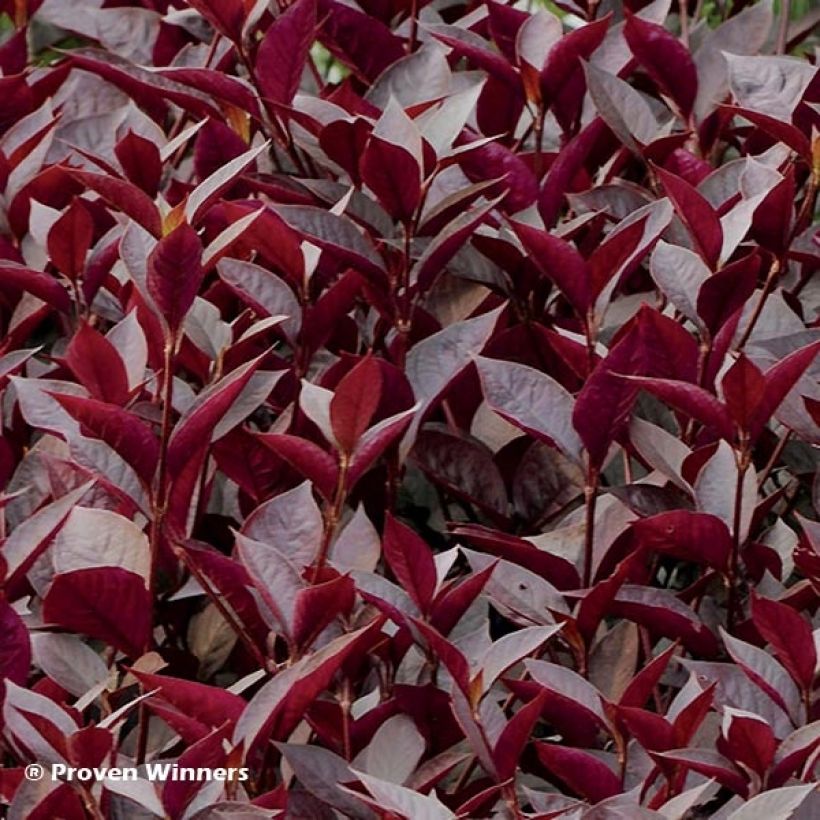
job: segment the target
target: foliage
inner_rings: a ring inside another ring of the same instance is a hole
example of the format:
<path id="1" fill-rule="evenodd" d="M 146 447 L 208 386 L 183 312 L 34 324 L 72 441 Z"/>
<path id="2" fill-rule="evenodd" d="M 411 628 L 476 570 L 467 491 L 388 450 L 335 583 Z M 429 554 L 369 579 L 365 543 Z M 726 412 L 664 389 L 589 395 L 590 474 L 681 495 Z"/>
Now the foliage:
<path id="1" fill-rule="evenodd" d="M 818 282 L 820 234 L 814 220 L 820 175 L 820 93 L 813 11 L 795 19 L 765 3 L 557 2 L 557 13 L 487 0 L 476 4 L 322 0 L 146 0 L 6 1 L 0 61 L 0 327 L 0 623 L 0 796 L 11 818 L 286 817 L 807 818 L 820 814 L 814 786 L 820 739 L 816 636 L 820 598 Z M 33 762 L 91 767 L 173 762 L 185 767 L 248 767 L 248 781 L 33 782 L 23 776 Z"/>

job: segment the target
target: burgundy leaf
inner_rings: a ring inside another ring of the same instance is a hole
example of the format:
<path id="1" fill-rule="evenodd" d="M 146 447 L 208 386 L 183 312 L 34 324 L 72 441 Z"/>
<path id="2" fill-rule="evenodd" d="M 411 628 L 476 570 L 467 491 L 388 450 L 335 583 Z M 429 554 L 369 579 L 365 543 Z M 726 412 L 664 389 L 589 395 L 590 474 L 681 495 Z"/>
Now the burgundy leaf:
<path id="1" fill-rule="evenodd" d="M 334 434 L 342 452 L 348 454 L 352 453 L 361 436 L 368 428 L 381 400 L 382 384 L 382 374 L 377 362 L 372 357 L 367 356 L 348 372 L 337 386 L 330 404 L 330 418 Z"/>
<path id="2" fill-rule="evenodd" d="M 72 169 L 67 169 L 69 174 L 83 185 L 95 192 L 112 206 L 120 210 L 156 237 L 160 236 L 162 229 L 161 218 L 157 207 L 148 195 L 134 184 L 108 175 Z"/>
<path id="3" fill-rule="evenodd" d="M 151 600 L 144 579 L 134 573 L 117 567 L 101 566 L 59 574 L 55 577 L 44 598 L 42 614 L 46 622 L 99 639 L 133 658 L 139 657 L 144 651 L 150 637 L 152 614 Z"/>
<path id="4" fill-rule="evenodd" d="M 257 52 L 255 70 L 262 92 L 267 98 L 276 103 L 290 104 L 298 90 L 302 74 L 314 37 L 316 25 L 316 6 L 314 0 L 296 0 L 269 26 Z"/>
<path id="5" fill-rule="evenodd" d="M 92 241 L 94 225 L 88 211 L 79 199 L 75 199 L 50 229 L 47 242 L 48 251 L 52 261 L 60 271 L 72 280 L 75 280 L 84 272 L 86 257 Z"/>
<path id="6" fill-rule="evenodd" d="M 67 290 L 53 277 L 43 272 L 30 269 L 17 264 L 5 262 L 0 264 L 0 290 L 10 289 L 14 292 L 24 291 L 30 293 L 63 313 L 69 313 L 71 309 L 71 300 Z"/>
<path id="7" fill-rule="evenodd" d="M 335 459 L 311 441 L 291 435 L 270 433 L 259 436 L 261 442 L 290 464 L 313 483 L 317 491 L 326 499 L 332 499 L 337 483 L 338 468 Z"/>
<path id="8" fill-rule="evenodd" d="M 428 613 L 436 588 L 437 580 L 435 564 L 429 547 L 414 531 L 389 515 L 386 519 L 383 543 L 384 555 L 393 573 L 423 613 Z"/>
<path id="9" fill-rule="evenodd" d="M 173 335 L 177 333 L 199 289 L 204 273 L 202 266 L 202 245 L 194 229 L 186 223 L 182 223 L 169 234 L 160 240 L 148 258 L 146 280 L 148 291 L 155 302 Z"/>
<path id="10" fill-rule="evenodd" d="M 28 630 L 19 615 L 3 597 L 0 601 L 0 623 L 4 637 L 0 654 L 0 679 L 6 678 L 24 687 L 30 673 L 31 659 L 31 648 Z"/>
<path id="11" fill-rule="evenodd" d="M 104 336 L 85 322 L 73 337 L 65 353 L 65 361 L 85 388 L 98 400 L 120 406 L 127 401 L 129 394 L 127 373 L 122 358 L 111 342 Z"/>
<path id="12" fill-rule="evenodd" d="M 93 399 L 87 399 L 66 394 L 52 393 L 52 397 L 80 423 L 85 431 L 102 440 L 131 465 L 147 486 L 151 485 L 158 461 L 160 448 L 159 440 L 149 426 L 132 413 L 115 405 Z"/>
<path id="13" fill-rule="evenodd" d="M 723 232 L 719 218 L 710 204 L 697 189 L 680 177 L 660 167 L 653 168 L 674 206 L 676 212 L 687 228 L 699 253 L 710 268 L 715 269 L 720 257 L 723 241 Z"/>
<path id="14" fill-rule="evenodd" d="M 540 741 L 535 747 L 540 760 L 550 773 L 569 786 L 572 791 L 594 803 L 601 801 L 620 793 L 622 789 L 620 781 L 613 771 L 600 759 L 587 752 Z"/>
<path id="15" fill-rule="evenodd" d="M 789 672 L 802 689 L 807 691 L 811 689 L 815 675 L 817 660 L 815 644 L 811 628 L 801 615 L 788 605 L 755 595 L 752 598 L 752 619 L 757 630 L 772 647 L 778 659 Z"/>
<path id="16" fill-rule="evenodd" d="M 510 222 L 511 226 L 541 272 L 555 283 L 565 294 L 580 316 L 585 317 L 592 300 L 590 289 L 590 271 L 585 261 L 574 247 L 565 240 L 550 233 L 518 222 Z"/>
<path id="17" fill-rule="evenodd" d="M 638 16 L 630 14 L 627 18 L 624 30 L 624 35 L 631 50 L 641 64 L 663 92 L 673 100 L 682 115 L 687 118 L 691 115 L 697 92 L 698 81 L 696 68 L 686 47 L 675 37 L 658 24 L 645 20 Z"/>

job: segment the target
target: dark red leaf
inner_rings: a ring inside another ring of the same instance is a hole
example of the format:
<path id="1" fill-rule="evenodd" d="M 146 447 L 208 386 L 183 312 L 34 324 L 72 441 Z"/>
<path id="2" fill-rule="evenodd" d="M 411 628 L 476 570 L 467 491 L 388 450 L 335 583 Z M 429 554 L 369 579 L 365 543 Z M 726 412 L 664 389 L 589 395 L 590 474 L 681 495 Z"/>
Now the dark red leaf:
<path id="1" fill-rule="evenodd" d="M 776 656 L 804 691 L 809 691 L 813 683 L 817 661 L 816 647 L 811 627 L 801 615 L 788 605 L 753 594 L 751 608 L 753 621 L 756 629 L 772 647 Z"/>
<path id="2" fill-rule="evenodd" d="M 110 341 L 98 331 L 84 322 L 73 337 L 65 353 L 65 361 L 78 379 L 94 398 L 107 403 L 122 406 L 127 400 L 129 395 L 128 378 L 123 361 L 119 353 Z"/>
<path id="3" fill-rule="evenodd" d="M 148 258 L 146 283 L 149 293 L 155 302 L 173 335 L 177 333 L 198 291 L 204 275 L 202 264 L 202 245 L 194 229 L 186 223 L 182 223 L 169 234 L 160 240 Z"/>
<path id="4" fill-rule="evenodd" d="M 385 521 L 385 529 L 383 543 L 384 555 L 393 573 L 423 613 L 428 613 L 437 584 L 436 568 L 430 548 L 412 529 L 388 515 Z"/>
<path id="5" fill-rule="evenodd" d="M 158 461 L 160 448 L 159 440 L 148 425 L 132 413 L 115 405 L 92 399 L 87 399 L 66 394 L 52 393 L 52 397 L 82 425 L 86 432 L 104 441 L 131 466 L 147 486 L 151 485 Z"/>
<path id="6" fill-rule="evenodd" d="M 55 577 L 44 598 L 42 614 L 45 622 L 101 640 L 134 659 L 144 652 L 150 637 L 152 622 L 152 602 L 144 579 L 132 572 L 113 566 L 101 566 L 68 572 Z"/>
<path id="7" fill-rule="evenodd" d="M 316 9 L 315 0 L 296 0 L 270 25 L 258 49 L 255 66 L 255 71 L 263 94 L 274 102 L 289 105 L 297 92 L 313 40 L 316 26 Z"/>
<path id="8" fill-rule="evenodd" d="M 714 270 L 720 257 L 723 240 L 723 232 L 720 221 L 715 211 L 703 195 L 688 182 L 663 168 L 655 166 L 654 170 L 658 176 L 678 215 L 685 225 L 694 243 L 695 247 L 709 267 Z"/>
<path id="9" fill-rule="evenodd" d="M 599 802 L 620 793 L 622 789 L 620 780 L 610 768 L 601 760 L 588 752 L 544 742 L 536 743 L 537 756 L 550 773 L 568 786 L 572 791 L 594 803 Z"/>
<path id="10" fill-rule="evenodd" d="M 381 399 L 381 389 L 382 379 L 380 367 L 374 358 L 367 356 L 348 372 L 337 386 L 330 404 L 330 417 L 334 435 L 342 451 L 347 454 L 352 453 L 361 436 L 368 428 Z"/>
<path id="11" fill-rule="evenodd" d="M 80 200 L 75 198 L 69 206 L 53 225 L 49 231 L 47 243 L 48 251 L 52 261 L 60 271 L 72 280 L 76 280 L 84 271 L 86 258 L 93 236 L 93 222 L 87 210 Z"/>
<path id="12" fill-rule="evenodd" d="M 643 19 L 639 16 L 630 14 L 627 19 L 623 34 L 633 54 L 664 93 L 673 100 L 682 115 L 687 118 L 691 115 L 698 88 L 697 72 L 689 52 L 681 42 L 660 25 Z"/>

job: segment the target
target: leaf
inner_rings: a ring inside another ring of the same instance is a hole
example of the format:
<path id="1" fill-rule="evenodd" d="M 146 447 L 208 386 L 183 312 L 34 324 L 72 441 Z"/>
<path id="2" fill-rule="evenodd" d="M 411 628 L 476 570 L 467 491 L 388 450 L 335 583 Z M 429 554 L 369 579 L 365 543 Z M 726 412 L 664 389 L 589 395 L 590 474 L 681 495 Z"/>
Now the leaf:
<path id="1" fill-rule="evenodd" d="M 713 657 L 717 651 L 717 642 L 714 635 L 700 620 L 694 610 L 682 602 L 673 594 L 667 590 L 654 589 L 635 585 L 623 585 L 616 595 L 612 609 L 612 613 L 645 626 L 651 630 L 672 640 L 679 640 L 692 652 Z"/>
<path id="2" fill-rule="evenodd" d="M 0 290 L 10 289 L 14 292 L 23 291 L 29 293 L 63 313 L 71 313 L 71 300 L 67 290 L 55 279 L 49 275 L 14 263 L 2 262 L 0 266 Z"/>
<path id="3" fill-rule="evenodd" d="M 406 782 L 415 769 L 425 750 L 426 744 L 424 739 L 409 716 L 400 714 L 389 719 L 378 728 L 361 756 L 361 760 L 354 761 L 354 767 L 364 769 L 367 774 L 385 781 L 400 785 Z"/>
<path id="4" fill-rule="evenodd" d="M 668 762 L 682 766 L 686 769 L 696 772 L 708 778 L 712 778 L 722 785 L 734 792 L 745 796 L 747 791 L 746 781 L 737 768 L 727 759 L 713 749 L 705 748 L 687 748 L 652 754 L 653 759 L 660 764 Z"/>
<path id="5" fill-rule="evenodd" d="M 352 266 L 367 278 L 375 282 L 381 282 L 385 273 L 383 264 L 372 245 L 362 234 L 353 221 L 348 218 L 317 207 L 297 205 L 279 205 L 274 208 L 275 213 L 289 226 L 342 262 Z"/>
<path id="6" fill-rule="evenodd" d="M 572 425 L 573 400 L 571 394 L 549 376 L 525 365 L 478 357 L 476 361 L 486 400 L 490 406 L 504 418 L 534 436 L 557 446 L 572 460 L 579 462 L 582 446 L 581 441 Z"/>
<path id="7" fill-rule="evenodd" d="M 489 513 L 494 512 L 502 516 L 506 515 L 508 503 L 504 480 L 493 459 L 491 451 L 471 438 L 455 436 L 441 430 L 427 428 L 418 437 L 411 452 L 412 459 L 432 480 L 458 497 L 481 507 Z"/>
<path id="8" fill-rule="evenodd" d="M 383 552 L 386 560 L 397 579 L 423 613 L 428 613 L 437 584 L 437 576 L 431 551 L 427 544 L 411 529 L 388 514 L 386 521 L 383 542 Z"/>
<path id="9" fill-rule="evenodd" d="M 242 421 L 246 413 L 252 412 L 255 406 L 238 418 L 231 417 L 230 412 L 250 384 L 265 356 L 261 356 L 241 366 L 198 395 L 195 401 L 175 426 L 168 444 L 167 465 L 169 476 L 179 475 L 193 452 L 225 434 L 233 427 Z"/>
<path id="10" fill-rule="evenodd" d="M 406 114 L 395 98 L 391 98 L 382 115 L 377 121 L 361 159 L 360 168 L 363 181 L 375 194 L 387 212 L 394 218 L 406 224 L 412 219 L 421 200 L 422 162 L 422 148 L 421 137 L 415 124 Z"/>
<path id="11" fill-rule="evenodd" d="M 235 182 L 237 178 L 260 154 L 268 149 L 270 143 L 266 142 L 232 159 L 204 180 L 188 195 L 184 211 L 185 218 L 190 225 L 196 225 L 206 213 L 215 200 Z"/>
<path id="12" fill-rule="evenodd" d="M 83 426 L 80 428 L 106 443 L 129 464 L 147 485 L 151 484 L 158 461 L 160 445 L 158 439 L 149 426 L 132 413 L 114 405 L 92 399 L 87 399 L 60 393 L 54 393 L 50 395 Z"/>
<path id="13" fill-rule="evenodd" d="M 590 273 L 587 264 L 575 248 L 562 238 L 522 223 L 510 222 L 511 226 L 541 272 L 558 285 L 580 316 L 584 318 L 592 300 L 589 281 Z"/>
<path id="14" fill-rule="evenodd" d="M 405 439 L 405 447 L 411 444 L 425 414 L 436 402 L 454 379 L 468 366 L 490 337 L 500 314 L 500 308 L 476 317 L 455 323 L 432 335 L 413 346 L 408 353 L 405 365 L 405 374 L 417 399 L 421 402 Z"/>
<path id="15" fill-rule="evenodd" d="M 302 311 L 298 301 L 290 286 L 274 273 L 259 265 L 241 260 L 224 258 L 217 263 L 217 270 L 221 279 L 258 313 L 272 317 L 281 316 L 287 317 L 281 326 L 286 334 L 293 339 L 297 338 L 302 322 Z"/>
<path id="16" fill-rule="evenodd" d="M 696 68 L 686 47 L 660 25 L 643 19 L 636 15 L 628 15 L 624 29 L 624 35 L 631 51 L 664 93 L 673 100 L 683 117 L 688 118 L 691 114 L 697 93 L 698 81 Z"/>
<path id="17" fill-rule="evenodd" d="M 800 696 L 796 686 L 783 667 L 763 650 L 730 635 L 721 629 L 721 635 L 729 655 L 750 680 L 792 716 L 797 714 L 800 702 Z"/>
<path id="18" fill-rule="evenodd" d="M 715 453 L 708 459 L 699 472 L 693 486 L 694 493 L 698 509 L 716 516 L 721 519 L 734 534 L 735 524 L 735 508 L 738 483 L 740 476 L 734 453 L 729 445 L 721 440 Z M 738 537 L 741 543 L 745 542 L 751 525 L 753 512 L 757 502 L 757 483 L 754 470 L 750 469 L 745 472 L 740 490 L 741 494 L 741 505 Z"/>
<path id="19" fill-rule="evenodd" d="M 754 820 L 761 817 L 765 817 L 771 820 L 787 820 L 794 816 L 794 812 L 805 802 L 816 788 L 811 784 L 804 784 L 768 790 L 754 797 L 727 816 L 727 820 Z"/>
<path id="20" fill-rule="evenodd" d="M 493 756 L 498 774 L 500 780 L 506 780 L 515 776 L 518 763 L 524 748 L 531 737 L 533 729 L 541 714 L 546 694 L 541 693 L 528 703 L 520 708 L 503 729 L 493 749 Z"/>
<path id="21" fill-rule="evenodd" d="M 204 275 L 201 261 L 202 257 L 202 246 L 194 229 L 188 223 L 182 223 L 169 234 L 161 238 L 148 258 L 146 281 L 147 290 L 156 304 L 173 335 L 177 333 L 198 291 Z"/>
<path id="22" fill-rule="evenodd" d="M 704 563 L 722 571 L 726 569 L 732 549 L 732 539 L 728 528 L 722 520 L 713 515 L 684 511 L 672 511 L 642 519 L 631 526 L 639 544 L 646 549 L 669 554 L 683 561 L 692 560 Z"/>
<path id="23" fill-rule="evenodd" d="M 150 197 L 156 197 L 160 184 L 163 170 L 160 152 L 156 144 L 152 141 L 130 130 L 114 147 L 114 152 L 128 179 L 144 191 Z"/>
<path id="24" fill-rule="evenodd" d="M 423 820 L 453 820 L 457 816 L 448 809 L 438 798 L 434 791 L 430 796 L 423 795 L 404 787 L 384 781 L 352 769 L 354 775 L 362 782 L 375 799 L 369 802 L 373 807 L 381 809 L 387 808 L 392 813 L 402 817 Z"/>
<path id="25" fill-rule="evenodd" d="M 316 26 L 316 6 L 314 0 L 298 0 L 286 8 L 285 12 L 276 17 L 267 30 L 257 52 L 255 70 L 263 95 L 275 103 L 290 105 L 299 88 L 301 78 L 314 38 Z"/>
<path id="26" fill-rule="evenodd" d="M 180 713 L 191 717 L 210 729 L 220 726 L 227 720 L 233 723 L 238 720 L 245 705 L 244 700 L 239 696 L 219 687 L 175 677 L 145 672 L 131 667 L 130 672 L 141 684 L 144 690 L 152 692 L 150 706 L 163 702 Z"/>
<path id="27" fill-rule="evenodd" d="M 369 809 L 362 805 L 361 800 L 350 795 L 340 788 L 340 784 L 352 781 L 354 776 L 347 762 L 334 753 L 319 746 L 311 745 L 277 743 L 277 747 L 298 778 L 304 788 L 319 799 L 340 811 L 345 816 L 369 820 L 375 816 Z"/>
<path id="28" fill-rule="evenodd" d="M 820 351 L 820 341 L 816 341 L 811 344 L 801 348 L 790 354 L 774 365 L 764 373 L 765 389 L 754 411 L 749 428 L 750 436 L 754 439 L 762 432 L 768 421 L 801 377 L 811 365 Z"/>
<path id="29" fill-rule="evenodd" d="M 137 658 L 144 652 L 150 637 L 152 617 L 151 599 L 144 579 L 132 572 L 116 567 L 107 566 L 78 570 L 56 575 L 43 600 L 43 619 L 47 622 L 103 641 L 133 658 Z"/>
<path id="30" fill-rule="evenodd" d="M 299 570 L 287 557 L 274 547 L 254 540 L 237 532 L 236 537 L 237 553 L 261 599 L 274 618 L 271 626 L 274 631 L 283 632 L 295 646 L 295 612 L 299 593 L 306 587 Z"/>
<path id="31" fill-rule="evenodd" d="M 730 441 L 734 440 L 734 429 L 726 408 L 711 394 L 696 385 L 670 379 L 661 379 L 633 376 L 629 376 L 630 381 L 641 387 L 690 417 L 718 433 L 724 438 Z"/>
<path id="32" fill-rule="evenodd" d="M 237 41 L 241 35 L 243 22 L 245 15 L 245 9 L 241 0 L 191 0 L 190 5 L 206 18 L 219 32 L 230 39 Z"/>
<path id="33" fill-rule="evenodd" d="M 817 655 L 811 627 L 798 612 L 786 604 L 754 595 L 751 601 L 752 619 L 757 630 L 772 647 L 778 659 L 804 691 L 810 690 L 814 679 L 817 662 Z"/>
<path id="34" fill-rule="evenodd" d="M 703 283 L 697 292 L 696 306 L 698 314 L 711 333 L 716 336 L 746 302 L 755 290 L 760 266 L 760 256 L 756 253 L 752 253 L 722 268 Z"/>
<path id="35" fill-rule="evenodd" d="M 573 414 L 573 425 L 587 448 L 591 462 L 599 466 L 603 463 L 612 442 L 626 427 L 630 411 L 638 392 L 637 387 L 667 380 L 624 375 L 639 373 L 672 373 L 691 372 L 695 354 L 692 348 L 693 338 L 681 329 L 678 324 L 643 306 L 633 325 L 615 343 L 604 360 L 598 363 L 576 398 Z M 714 397 L 709 397 L 719 406 Z"/>
<path id="36" fill-rule="evenodd" d="M 29 676 L 32 657 L 32 651 L 28 631 L 24 623 L 17 612 L 3 597 L 0 601 L 0 629 L 5 637 L 0 648 L 0 679 L 7 679 L 23 687 Z"/>
<path id="37" fill-rule="evenodd" d="M 112 206 L 123 212 L 156 238 L 162 234 L 161 217 L 155 204 L 141 189 L 129 182 L 104 174 L 77 170 L 70 167 L 67 171 L 69 175 L 96 193 Z"/>
<path id="38" fill-rule="evenodd" d="M 356 631 L 341 635 L 310 655 L 304 657 L 272 678 L 256 692 L 245 708 L 236 725 L 233 735 L 233 743 L 244 743 L 248 765 L 252 765 L 260 743 L 266 742 L 270 736 L 288 736 L 302 719 L 308 707 L 328 685 L 347 658 L 370 641 L 372 633 L 378 632 L 382 620 L 376 620 Z"/>
<path id="39" fill-rule="evenodd" d="M 535 746 L 539 759 L 549 772 L 571 788 L 570 789 L 593 803 L 597 803 L 622 791 L 620 780 L 604 762 L 588 752 L 539 741 Z"/>
<path id="40" fill-rule="evenodd" d="M 420 289 L 425 290 L 430 287 L 462 245 L 473 235 L 481 224 L 486 221 L 503 199 L 503 195 L 486 204 L 475 207 L 458 215 L 435 235 L 415 264 L 411 272 L 411 282 L 416 281 Z"/>
<path id="41" fill-rule="evenodd" d="M 298 567 L 310 564 L 317 552 L 323 532 L 323 521 L 320 509 L 314 499 L 309 482 L 304 482 L 293 489 L 275 496 L 256 508 L 246 519 L 241 530 L 242 534 L 256 541 L 270 545 L 286 556 Z"/>
<path id="42" fill-rule="evenodd" d="M 48 546 L 55 535 L 64 524 L 74 506 L 81 501 L 93 486 L 93 482 L 88 482 L 70 491 L 33 513 L 8 536 L 3 544 L 2 556 L 6 569 L 4 586 L 7 591 L 27 573 L 34 562 Z"/>
<path id="43" fill-rule="evenodd" d="M 624 145 L 637 155 L 642 154 L 642 149 L 653 142 L 659 134 L 660 127 L 649 105 L 642 95 L 625 81 L 592 63 L 584 63 L 583 66 L 590 97 L 601 118 Z"/>
<path id="44" fill-rule="evenodd" d="M 330 404 L 330 418 L 336 440 L 344 453 L 351 454 L 363 433 L 367 430 L 380 403 L 382 392 L 382 379 L 381 370 L 376 360 L 367 355 L 357 363 L 342 379 L 337 386 Z"/>
<path id="45" fill-rule="evenodd" d="M 581 60 L 587 60 L 601 44 L 607 32 L 611 18 L 606 16 L 599 20 L 595 20 L 568 32 L 551 45 L 547 58 L 540 72 L 541 85 L 545 100 L 554 100 L 567 85 L 575 73 L 581 71 Z"/>
<path id="46" fill-rule="evenodd" d="M 313 442 L 293 435 L 268 433 L 258 436 L 261 442 L 290 464 L 312 482 L 318 492 L 327 500 L 331 500 L 337 483 L 338 467 L 334 458 Z"/>
<path id="47" fill-rule="evenodd" d="M 772 729 L 764 719 L 757 715 L 725 707 L 722 730 L 727 752 L 731 753 L 732 760 L 745 766 L 763 778 L 772 764 L 778 743 Z"/>
<path id="48" fill-rule="evenodd" d="M 678 310 L 693 322 L 700 324 L 700 318 L 696 305 L 696 298 L 702 287 L 710 278 L 710 270 L 699 255 L 683 247 L 670 244 L 661 240 L 656 244 L 650 259 L 650 272 L 658 287 L 674 306 Z M 705 299 L 705 304 L 711 304 L 713 300 Z"/>
<path id="49" fill-rule="evenodd" d="M 117 350 L 109 340 L 87 323 L 83 323 L 72 338 L 65 352 L 65 361 L 82 384 L 95 398 L 103 402 L 120 406 L 126 403 L 129 396 L 128 378 L 124 364 Z"/>
<path id="50" fill-rule="evenodd" d="M 293 615 L 293 635 L 296 646 L 307 647 L 312 645 L 326 628 L 339 616 L 348 616 L 353 608 L 355 601 L 355 585 L 349 576 L 340 576 L 329 581 L 309 586 L 297 593 Z"/>
<path id="51" fill-rule="evenodd" d="M 658 166 L 653 168 L 659 178 L 677 213 L 689 232 L 699 253 L 710 268 L 714 269 L 720 257 L 723 244 L 723 232 L 720 221 L 715 211 L 703 195 L 682 178 Z"/>
<path id="52" fill-rule="evenodd" d="M 92 242 L 94 225 L 90 215 L 80 199 L 74 199 L 69 206 L 55 222 L 49 231 L 47 243 L 49 256 L 58 269 L 71 280 L 76 280 L 84 271 L 87 254 Z"/>
<path id="53" fill-rule="evenodd" d="M 733 96 L 740 106 L 762 113 L 787 123 L 791 121 L 793 112 L 816 73 L 816 68 L 793 57 L 777 56 L 742 56 L 726 53 L 725 57 L 729 70 L 729 82 Z"/>
<path id="54" fill-rule="evenodd" d="M 695 111 L 698 121 L 703 121 L 729 94 L 728 67 L 722 52 L 738 55 L 753 55 L 761 52 L 772 30 L 773 15 L 771 2 L 761 2 L 744 8 L 737 14 L 730 17 L 708 32 L 694 54 L 699 83 Z"/>

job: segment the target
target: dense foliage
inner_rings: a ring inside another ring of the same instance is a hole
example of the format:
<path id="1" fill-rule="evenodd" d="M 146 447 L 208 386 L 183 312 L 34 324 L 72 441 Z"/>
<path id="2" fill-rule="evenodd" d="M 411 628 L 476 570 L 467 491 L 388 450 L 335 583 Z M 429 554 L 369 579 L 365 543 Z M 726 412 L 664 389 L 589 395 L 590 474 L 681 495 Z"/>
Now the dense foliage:
<path id="1" fill-rule="evenodd" d="M 817 818 L 820 703 L 815 625 L 820 624 L 820 426 L 820 231 L 815 220 L 820 174 L 820 80 L 814 10 L 788 3 L 561 0 L 548 8 L 522 3 L 397 0 L 6 0 L 0 4 L 0 397 L 0 798 L 9 818 L 453 818 Z M 247 782 L 26 780 L 25 765 L 128 766 L 160 761 L 192 767 L 249 767 Z"/>

